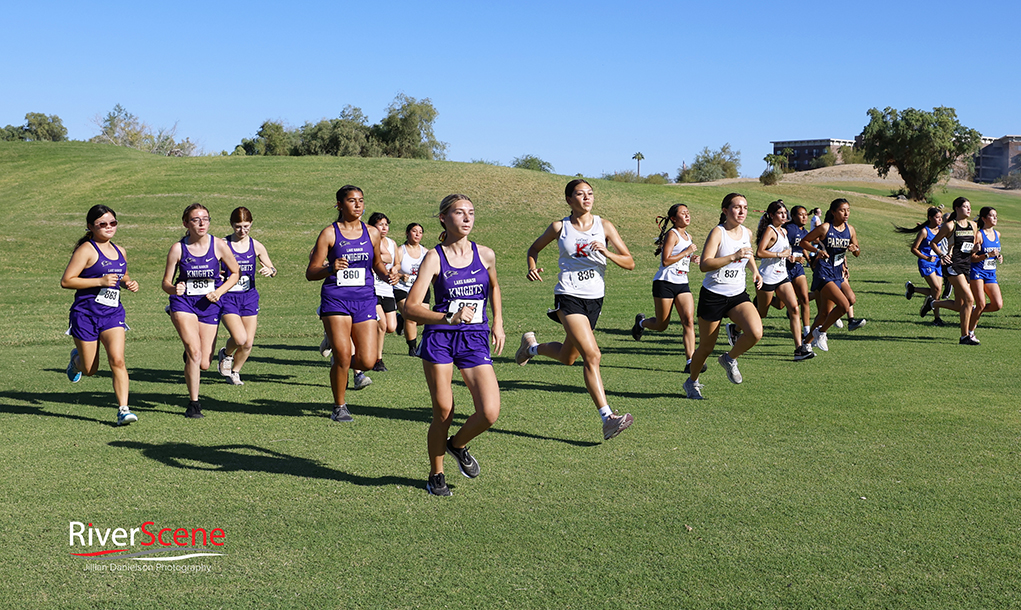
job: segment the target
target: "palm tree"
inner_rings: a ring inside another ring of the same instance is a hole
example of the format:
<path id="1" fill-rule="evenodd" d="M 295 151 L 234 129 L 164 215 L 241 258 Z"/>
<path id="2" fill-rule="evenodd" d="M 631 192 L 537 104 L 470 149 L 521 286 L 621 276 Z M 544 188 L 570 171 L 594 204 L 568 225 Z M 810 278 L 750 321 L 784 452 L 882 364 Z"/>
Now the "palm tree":
<path id="1" fill-rule="evenodd" d="M 640 162 L 644 159 L 644 155 L 640 152 L 636 152 L 631 159 L 637 160 L 637 177 L 641 178 L 640 177 Z"/>

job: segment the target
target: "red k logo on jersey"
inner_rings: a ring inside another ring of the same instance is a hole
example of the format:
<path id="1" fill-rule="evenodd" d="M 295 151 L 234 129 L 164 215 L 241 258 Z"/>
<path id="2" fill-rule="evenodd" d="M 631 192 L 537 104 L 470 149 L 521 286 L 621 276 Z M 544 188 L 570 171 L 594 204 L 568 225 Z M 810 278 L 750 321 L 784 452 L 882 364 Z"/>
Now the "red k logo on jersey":
<path id="1" fill-rule="evenodd" d="M 578 241 L 575 245 L 576 247 L 575 257 L 588 257 L 591 250 L 591 243 Z"/>

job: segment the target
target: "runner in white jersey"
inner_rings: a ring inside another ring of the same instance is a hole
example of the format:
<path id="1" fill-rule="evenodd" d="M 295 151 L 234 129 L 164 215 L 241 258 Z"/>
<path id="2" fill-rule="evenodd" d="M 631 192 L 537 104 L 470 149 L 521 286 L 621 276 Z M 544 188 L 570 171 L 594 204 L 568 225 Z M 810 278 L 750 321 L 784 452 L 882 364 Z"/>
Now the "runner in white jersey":
<path id="1" fill-rule="evenodd" d="M 389 275 L 374 274 L 374 290 L 377 298 L 378 350 L 377 358 L 372 370 L 379 372 L 388 371 L 382 359 L 385 335 L 395 333 L 397 326 L 397 307 L 394 290 L 397 279 L 395 270 L 400 268 L 399 252 L 395 241 L 388 237 L 390 223 L 389 219 L 384 213 L 376 212 L 370 215 L 368 224 L 376 228 L 380 234 L 380 256 Z"/>
<path id="2" fill-rule="evenodd" d="M 685 204 L 679 203 L 671 206 L 666 217 L 658 217 L 657 221 L 660 225 L 660 234 L 656 242 L 656 254 L 661 256 L 660 266 L 653 278 L 652 291 L 656 315 L 648 319 L 641 313 L 636 314 L 632 334 L 635 341 L 640 340 L 645 330 L 664 331 L 668 327 L 672 309 L 676 306 L 682 327 L 683 344 L 687 361 L 684 372 L 689 372 L 691 357 L 695 349 L 694 312 L 694 299 L 689 286 L 689 272 L 692 264 L 699 265 L 700 258 L 696 253 L 697 247 L 687 229 L 691 222 L 690 212 Z"/>
<path id="3" fill-rule="evenodd" d="M 747 216 L 747 200 L 742 194 L 730 193 L 722 200 L 720 224 L 711 231 L 705 243 L 699 268 L 705 274 L 698 304 L 699 343 L 691 361 L 689 377 L 683 385 L 687 398 L 702 399 L 702 384 L 697 381 L 702 367 L 715 347 L 721 320 L 727 316 L 744 331 L 731 350 L 718 358 L 719 364 L 726 370 L 729 381 L 740 384 L 743 379 L 738 369 L 737 358 L 757 343 L 762 337 L 761 320 L 746 291 L 746 268 L 752 271 L 756 288 L 761 287 L 762 279 L 754 263 L 750 231 L 742 225 Z"/>
<path id="4" fill-rule="evenodd" d="M 599 368 L 601 354 L 593 332 L 602 307 L 606 261 L 610 260 L 624 269 L 632 270 L 636 264 L 612 223 L 592 214 L 594 196 L 592 188 L 586 181 L 578 179 L 570 182 L 565 189 L 565 197 L 572 213 L 562 220 L 554 221 L 527 251 L 528 281 L 542 281 L 542 269 L 537 266 L 538 253 L 555 240 L 558 240 L 560 275 L 555 290 L 555 306 L 547 315 L 564 326 L 566 334 L 564 342 L 537 343 L 534 332 L 524 333 L 515 360 L 520 366 L 536 355 L 547 356 L 570 366 L 580 355 L 583 360 L 585 385 L 603 421 L 604 440 L 611 439 L 632 424 L 631 414 L 617 415 L 608 406 Z"/>
<path id="5" fill-rule="evenodd" d="M 417 322 L 407 319 L 403 316 L 405 303 L 413 285 L 417 279 L 420 267 L 428 251 L 420 244 L 424 233 L 422 225 L 413 222 L 408 225 L 405 232 L 407 241 L 399 247 L 398 258 L 400 262 L 398 273 L 398 282 L 394 287 L 394 294 L 398 309 L 397 331 L 398 335 L 403 334 L 408 346 L 408 354 L 413 357 L 417 356 Z M 430 297 L 428 289 L 423 302 L 429 303 Z"/>
<path id="6" fill-rule="evenodd" d="M 784 226 L 788 219 L 787 209 L 782 200 L 776 200 L 769 205 L 760 220 L 756 236 L 757 249 L 756 256 L 761 260 L 759 271 L 762 277 L 762 286 L 756 290 L 756 302 L 760 318 L 765 319 L 775 292 L 781 302 L 787 309 L 791 332 L 795 347 L 793 360 L 798 361 L 812 359 L 815 355 L 810 346 L 803 345 L 800 324 L 801 316 L 798 298 L 787 271 L 787 261 L 796 262 L 792 255 L 793 251 Z"/>

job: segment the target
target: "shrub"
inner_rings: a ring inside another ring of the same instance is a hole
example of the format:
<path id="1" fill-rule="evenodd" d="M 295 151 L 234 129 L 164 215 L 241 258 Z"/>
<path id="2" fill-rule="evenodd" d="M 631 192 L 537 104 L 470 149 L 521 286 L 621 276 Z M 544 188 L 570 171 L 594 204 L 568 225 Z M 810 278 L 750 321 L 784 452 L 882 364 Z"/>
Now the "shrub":
<path id="1" fill-rule="evenodd" d="M 768 168 L 760 175 L 759 179 L 762 184 L 766 186 L 773 186 L 780 182 L 783 177 L 784 173 L 782 170 L 776 167 Z"/>
<path id="2" fill-rule="evenodd" d="M 512 160 L 510 167 L 521 169 L 527 169 L 549 173 L 553 173 L 553 166 L 549 163 L 534 155 L 523 155 Z"/>
<path id="3" fill-rule="evenodd" d="M 1009 174 L 1002 176 L 996 180 L 998 183 L 1002 184 L 1005 189 L 1014 190 L 1021 189 L 1021 171 L 1016 171 Z"/>
<path id="4" fill-rule="evenodd" d="M 729 178 L 735 178 L 739 177 L 740 161 L 740 151 L 733 151 L 727 142 L 717 151 L 713 151 L 706 147 L 697 155 L 691 166 L 679 169 L 676 181 L 685 183 L 714 181 Z"/>

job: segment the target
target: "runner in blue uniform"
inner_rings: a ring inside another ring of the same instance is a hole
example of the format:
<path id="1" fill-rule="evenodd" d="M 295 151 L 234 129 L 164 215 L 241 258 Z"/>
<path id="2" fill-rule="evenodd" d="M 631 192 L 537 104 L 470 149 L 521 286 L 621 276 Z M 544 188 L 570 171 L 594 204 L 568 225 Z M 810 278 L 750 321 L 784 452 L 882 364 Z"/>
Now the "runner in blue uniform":
<path id="1" fill-rule="evenodd" d="M 374 366 L 377 356 L 377 326 L 376 309 L 377 301 L 374 288 L 374 271 L 386 277 L 388 273 L 379 256 L 380 233 L 376 228 L 367 226 L 360 220 L 365 208 L 363 191 L 356 186 L 346 185 L 337 191 L 336 207 L 339 211 L 338 220 L 322 230 L 311 253 L 305 275 L 308 281 L 322 281 L 319 312 L 324 328 L 328 345 L 332 347 L 330 380 L 334 403 L 331 419 L 336 422 L 349 422 L 353 419 L 346 402 L 346 392 L 349 369 L 353 367 L 359 372 Z"/>
<path id="2" fill-rule="evenodd" d="M 182 222 L 188 233 L 170 248 L 162 284 L 163 289 L 169 296 L 171 317 L 185 348 L 184 356 L 185 366 L 184 374 L 189 395 L 189 403 L 184 414 L 186 418 L 204 418 L 199 400 L 200 372 L 209 368 L 215 344 L 221 310 L 219 299 L 240 280 L 239 268 L 231 250 L 224 241 L 209 234 L 210 216 L 208 209 L 197 202 L 187 207 L 182 216 Z M 221 262 L 228 272 L 225 280 L 221 280 Z"/>
<path id="3" fill-rule="evenodd" d="M 845 277 L 846 254 L 849 252 L 855 256 L 861 255 L 855 228 L 848 223 L 850 208 L 848 200 L 840 198 L 832 201 L 826 214 L 823 223 L 808 233 L 802 240 L 803 244 L 822 240 L 822 247 L 819 251 L 813 276 L 812 292 L 816 293 L 817 307 L 817 314 L 813 322 L 812 337 L 812 346 L 824 351 L 828 351 L 828 339 L 826 333 L 830 326 L 834 325 L 855 302 L 856 297 Z"/>
<path id="4" fill-rule="evenodd" d="M 430 470 L 426 488 L 431 495 L 451 496 L 443 470 L 444 453 L 451 453 L 464 477 L 475 478 L 481 472 L 478 462 L 469 452 L 467 444 L 492 426 L 500 414 L 499 385 L 491 362 L 490 343 L 496 355 L 501 353 L 505 343 L 501 295 L 496 272 L 494 251 L 468 240 L 475 221 L 474 205 L 466 195 L 452 194 L 443 199 L 439 208 L 439 220 L 444 229 L 440 244 L 426 254 L 405 304 L 405 314 L 408 319 L 425 325 L 419 350 L 432 401 L 433 418 L 428 431 L 428 450 Z M 454 415 L 452 380 L 455 365 L 472 397 L 475 411 L 455 435 L 447 437 Z M 432 310 L 423 301 L 431 285 L 435 291 L 436 303 Z M 487 312 L 487 306 L 492 307 L 492 319 Z"/>
<path id="5" fill-rule="evenodd" d="M 976 305 L 970 324 L 970 336 L 975 337 L 974 332 L 981 314 L 1002 310 L 1003 300 L 997 278 L 997 264 L 1002 262 L 1000 234 L 995 228 L 997 224 L 997 213 L 994 208 L 986 206 L 980 209 L 976 247 L 971 259 L 970 283 Z M 987 295 L 990 300 L 986 302 Z"/>
<path id="6" fill-rule="evenodd" d="M 86 218 L 87 232 L 75 245 L 72 256 L 61 279 L 61 288 L 76 290 L 75 297 L 70 309 L 68 334 L 72 336 L 76 347 L 72 349 L 67 370 L 68 379 L 74 383 L 80 381 L 82 374 L 90 377 L 96 374 L 99 364 L 99 343 L 105 348 L 112 374 L 114 394 L 118 402 L 117 424 L 122 426 L 138 420 L 128 407 L 129 379 L 125 362 L 125 311 L 120 298 L 121 288 L 136 293 L 139 288 L 137 282 L 129 278 L 125 253 L 111 241 L 116 233 L 118 224 L 114 210 L 104 205 L 94 205 L 88 212 Z"/>
<path id="7" fill-rule="evenodd" d="M 240 372 L 251 353 L 257 328 L 260 296 L 256 288 L 255 276 L 275 277 L 276 271 L 263 244 L 250 236 L 253 219 L 250 211 L 244 207 L 238 207 L 231 213 L 230 222 L 234 232 L 225 239 L 238 264 L 240 273 L 239 281 L 220 299 L 221 309 L 221 321 L 230 333 L 226 346 L 218 351 L 218 372 L 234 385 L 241 385 Z"/>
<path id="8" fill-rule="evenodd" d="M 809 231 L 804 227 L 808 219 L 808 213 L 805 207 L 799 205 L 791 208 L 789 222 L 783 227 L 787 232 L 792 251 L 792 258 L 786 262 L 788 276 L 794 289 L 797 299 L 801 316 L 799 321 L 802 326 L 802 335 L 807 335 L 811 331 L 810 324 L 811 316 L 810 307 L 809 287 L 804 267 L 807 261 L 806 254 L 815 254 L 816 250 L 811 244 L 802 241 Z"/>
<path id="9" fill-rule="evenodd" d="M 926 220 L 917 224 L 913 227 L 894 227 L 897 233 L 915 235 L 910 247 L 911 252 L 916 258 L 920 276 L 926 281 L 928 287 L 922 288 L 917 287 L 910 281 L 905 282 L 905 297 L 909 300 L 916 294 L 926 296 L 919 314 L 923 317 L 932 309 L 932 304 L 940 295 L 943 284 L 943 274 L 941 261 L 932 249 L 932 240 L 938 232 L 943 220 L 942 211 L 937 207 L 928 207 Z M 939 311 L 935 309 L 933 325 L 940 326 L 944 324 L 939 315 Z"/>

